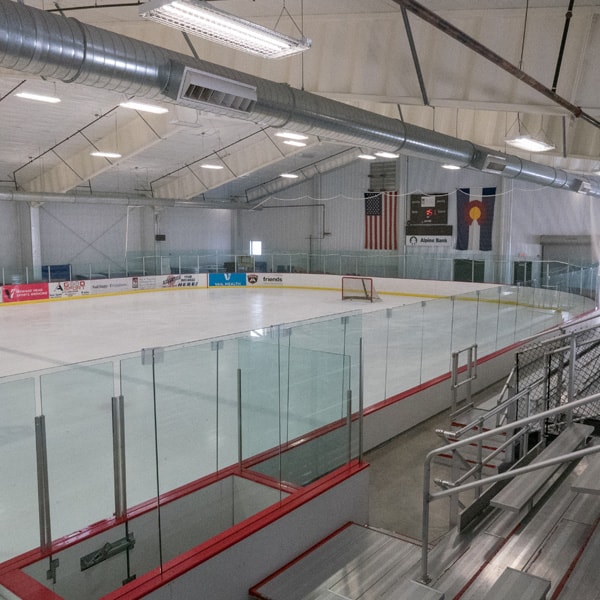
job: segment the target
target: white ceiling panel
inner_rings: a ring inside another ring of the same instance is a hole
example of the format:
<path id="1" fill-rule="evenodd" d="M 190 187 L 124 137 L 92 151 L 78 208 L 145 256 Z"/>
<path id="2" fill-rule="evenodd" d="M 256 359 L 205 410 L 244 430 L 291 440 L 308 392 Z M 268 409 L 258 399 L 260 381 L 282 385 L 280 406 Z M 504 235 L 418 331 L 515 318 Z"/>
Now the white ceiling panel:
<path id="1" fill-rule="evenodd" d="M 213 63 L 340 101 L 387 116 L 506 152 L 504 137 L 517 118 L 535 129 L 541 128 L 555 143 L 557 149 L 540 158 L 525 153 L 524 157 L 586 175 L 600 167 L 600 131 L 594 124 L 573 115 L 567 107 L 544 95 L 413 13 L 407 12 L 417 60 L 413 56 L 399 2 L 386 0 L 213 0 L 224 10 L 294 35 L 302 33 L 312 39 L 312 48 L 303 55 L 274 61 L 255 58 L 200 39 L 186 39 L 180 32 L 140 19 L 137 6 L 108 0 L 97 0 L 93 3 L 78 0 L 25 0 L 25 4 L 131 37 Z M 170 113 L 156 117 L 117 108 L 125 95 L 81 85 L 42 80 L 31 74 L 3 69 L 0 73 L 0 189 L 14 191 L 67 192 L 190 199 L 198 196 L 220 202 L 245 196 L 245 191 L 277 178 L 280 172 L 320 162 L 349 148 L 326 139 L 311 139 L 306 150 L 285 148 L 263 124 L 165 103 Z M 567 1 L 561 0 L 423 0 L 422 6 L 551 89 L 556 82 L 556 94 L 600 120 L 600 0 L 576 1 L 561 57 L 561 39 L 565 30 Z M 56 95 L 63 101 L 50 105 L 21 100 L 13 94 L 20 90 Z M 113 145 L 123 156 L 119 159 L 89 159 L 89 148 L 109 149 Z M 224 170 L 209 173 L 200 169 L 201 162 L 210 158 L 223 162 Z M 421 74 L 425 97 L 418 83 Z"/>

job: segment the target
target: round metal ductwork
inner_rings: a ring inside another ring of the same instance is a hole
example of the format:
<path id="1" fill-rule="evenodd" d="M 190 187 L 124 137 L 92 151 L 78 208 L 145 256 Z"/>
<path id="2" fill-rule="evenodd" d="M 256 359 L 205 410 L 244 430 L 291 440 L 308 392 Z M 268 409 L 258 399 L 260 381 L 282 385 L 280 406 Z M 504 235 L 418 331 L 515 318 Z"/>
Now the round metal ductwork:
<path id="1" fill-rule="evenodd" d="M 219 86 L 250 89 L 250 101 L 240 103 L 235 96 L 228 105 L 203 101 L 202 97 L 210 97 L 211 89 L 203 90 L 197 102 L 199 109 L 223 113 L 272 127 L 282 127 L 354 145 L 375 148 L 481 170 L 546 186 L 572 190 L 600 197 L 600 187 L 595 181 L 585 182 L 563 171 L 478 146 L 472 143 L 379 115 L 310 93 L 210 63 L 81 23 L 76 20 L 46 12 L 9 0 L 0 0 L 0 67 L 11 69 L 44 77 L 116 91 L 135 96 L 158 97 L 174 102 L 184 102 L 181 90 L 186 72 L 196 71 L 220 81 Z"/>

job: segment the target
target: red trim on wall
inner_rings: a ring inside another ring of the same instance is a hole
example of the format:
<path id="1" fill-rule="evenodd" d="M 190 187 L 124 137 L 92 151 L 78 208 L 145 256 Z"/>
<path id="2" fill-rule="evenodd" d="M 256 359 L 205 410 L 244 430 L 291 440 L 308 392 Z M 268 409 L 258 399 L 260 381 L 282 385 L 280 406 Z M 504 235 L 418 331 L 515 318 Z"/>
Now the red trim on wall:
<path id="1" fill-rule="evenodd" d="M 230 476 L 238 476 L 272 487 L 276 487 L 291 494 L 274 506 L 270 507 L 167 563 L 162 570 L 156 569 L 110 594 L 104 600 L 136 600 L 153 590 L 171 581 L 222 551 L 248 537 L 263 527 L 273 522 L 367 467 L 366 463 L 359 463 L 355 460 L 349 465 L 345 465 L 314 483 L 302 489 L 290 484 L 278 482 L 267 476 L 248 470 L 254 465 L 346 425 L 347 420 L 343 419 L 317 429 L 278 448 L 265 451 L 244 461 L 242 469 L 234 465 L 189 483 L 129 509 L 125 518 L 107 518 L 53 542 L 51 551 L 47 552 L 35 549 L 0 564 L 0 583 L 25 600 L 60 600 L 60 597 L 24 573 L 20 569 L 134 518 L 156 509 L 159 504 L 163 506 Z M 363 412 L 366 416 L 449 380 L 452 375 L 448 372 L 369 407 Z M 478 359 L 478 365 L 521 347 L 527 341 L 521 341 Z M 463 366 L 458 373 L 466 371 L 467 367 Z M 359 419 L 356 413 L 351 419 Z M 563 322 L 557 329 L 568 324 Z"/>
<path id="2" fill-rule="evenodd" d="M 0 576 L 0 584 L 23 600 L 62 600 L 62 598 L 25 573 L 20 570 L 14 570 Z"/>
<path id="3" fill-rule="evenodd" d="M 149 593 L 177 578 L 223 551 L 249 537 L 258 531 L 271 524 L 360 472 L 369 466 L 365 463 L 360 463 L 354 460 L 351 464 L 345 465 L 295 494 L 282 500 L 274 507 L 270 507 L 208 541 L 173 559 L 163 566 L 162 572 L 158 569 L 143 575 L 134 581 L 103 597 L 103 600 L 139 600 Z"/>
<path id="4" fill-rule="evenodd" d="M 23 568 L 48 556 L 55 554 L 81 542 L 141 516 L 158 508 L 166 505 L 217 482 L 232 476 L 236 476 L 253 479 L 240 471 L 236 464 L 217 472 L 206 476 L 163 494 L 158 497 L 144 502 L 128 509 L 126 516 L 119 518 L 111 517 L 97 522 L 68 535 L 54 540 L 49 551 L 43 552 L 38 548 L 25 553 L 0 564 L 0 576 L 4 573 L 17 569 Z M 289 487 L 283 486 L 284 491 L 290 491 Z M 266 481 L 259 482 L 266 485 Z M 268 484 L 273 486 L 272 481 Z"/>
<path id="5" fill-rule="evenodd" d="M 103 600 L 139 600 L 152 591 L 168 583 L 293 511 L 367 468 L 369 464 L 355 460 L 301 489 L 289 489 L 291 495 L 205 542 L 166 563 L 162 569 L 157 568 L 145 574 L 128 584 L 103 597 Z M 63 600 L 59 596 L 22 571 L 25 567 L 78 542 L 103 532 L 121 523 L 124 519 L 107 519 L 53 543 L 52 551 L 44 553 L 37 549 L 23 554 L 0 565 L 0 583 L 24 600 Z M 265 483 L 264 478 L 258 474 L 240 473 L 237 468 L 230 468 L 188 485 L 166 495 L 169 502 L 193 492 L 209 484 L 230 476 L 234 475 Z M 137 516 L 156 508 L 157 502 L 153 501 L 139 506 L 128 513 L 128 519 L 132 518 L 133 512 Z"/>

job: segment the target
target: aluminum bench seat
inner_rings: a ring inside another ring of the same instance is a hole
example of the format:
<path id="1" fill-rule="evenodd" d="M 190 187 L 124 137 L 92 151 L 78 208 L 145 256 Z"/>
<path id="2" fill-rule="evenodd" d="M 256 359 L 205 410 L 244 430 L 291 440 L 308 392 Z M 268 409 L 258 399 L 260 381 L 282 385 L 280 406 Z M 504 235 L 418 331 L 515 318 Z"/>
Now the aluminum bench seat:
<path id="1" fill-rule="evenodd" d="M 508 567 L 504 571 L 486 595 L 484 600 L 545 600 L 548 592 L 551 586 L 551 582 L 545 579 Z"/>
<path id="2" fill-rule="evenodd" d="M 600 450 L 598 453 L 589 455 L 583 459 L 582 464 L 585 462 L 586 466 L 585 470 L 577 477 L 572 486 L 572 490 L 576 492 L 591 494 L 600 495 Z"/>
<path id="3" fill-rule="evenodd" d="M 492 498 L 490 505 L 499 508 L 515 512 L 520 512 L 532 503 L 535 495 L 556 471 L 561 467 L 557 464 L 539 469 L 535 471 L 515 476 L 501 491 Z M 533 460 L 531 464 L 560 456 L 571 452 L 583 444 L 588 437 L 593 433 L 593 426 L 579 424 L 573 424 L 568 427 Z"/>

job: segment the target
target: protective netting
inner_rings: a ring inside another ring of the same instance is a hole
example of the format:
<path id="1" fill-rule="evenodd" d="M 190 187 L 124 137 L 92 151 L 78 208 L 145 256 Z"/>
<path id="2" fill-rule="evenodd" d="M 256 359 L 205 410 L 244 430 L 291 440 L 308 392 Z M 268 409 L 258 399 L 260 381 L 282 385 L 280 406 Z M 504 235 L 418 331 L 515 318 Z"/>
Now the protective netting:
<path id="1" fill-rule="evenodd" d="M 516 419 L 567 404 L 567 402 L 587 397 L 600 392 L 600 326 L 595 326 L 559 336 L 555 338 L 529 345 L 516 354 L 516 393 L 529 390 L 518 403 Z M 579 420 L 600 420 L 600 400 L 579 408 L 574 417 Z"/>

